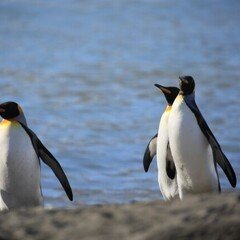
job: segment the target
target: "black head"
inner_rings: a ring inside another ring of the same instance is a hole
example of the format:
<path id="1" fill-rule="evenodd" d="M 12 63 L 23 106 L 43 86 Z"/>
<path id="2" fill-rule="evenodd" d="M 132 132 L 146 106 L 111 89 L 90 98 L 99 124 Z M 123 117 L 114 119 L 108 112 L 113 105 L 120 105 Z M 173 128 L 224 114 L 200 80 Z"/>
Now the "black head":
<path id="1" fill-rule="evenodd" d="M 194 79 L 190 76 L 181 76 L 179 77 L 180 81 L 180 85 L 179 83 L 180 89 L 180 93 L 183 95 L 188 95 L 192 93 L 194 91 L 195 87 L 195 83 Z"/>
<path id="2" fill-rule="evenodd" d="M 172 106 L 170 105 L 172 105 L 180 90 L 178 89 L 180 88 L 174 87 L 165 87 L 161 85 L 157 84 L 154 85 L 161 90 L 165 96 L 166 99 L 168 103 L 168 105 Z"/>
<path id="3" fill-rule="evenodd" d="M 1 104 L 0 105 L 0 116 L 5 119 L 11 119 L 16 117 L 20 115 L 21 113 L 21 109 L 17 103 L 13 102 L 6 102 Z"/>

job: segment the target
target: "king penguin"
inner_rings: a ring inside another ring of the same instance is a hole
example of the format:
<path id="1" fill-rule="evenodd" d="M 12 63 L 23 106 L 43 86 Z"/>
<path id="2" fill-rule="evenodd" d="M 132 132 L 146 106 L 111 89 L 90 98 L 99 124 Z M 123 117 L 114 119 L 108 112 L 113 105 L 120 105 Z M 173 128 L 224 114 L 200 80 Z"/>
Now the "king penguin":
<path id="1" fill-rule="evenodd" d="M 67 178 L 60 165 L 58 162 L 42 143 L 36 135 L 28 126 L 22 109 L 16 102 L 6 102 L 1 104 L 0 105 L 0 114 L 3 119 L 0 124 L 0 149 L 1 147 L 0 156 L 0 210 L 8 210 L 22 207 L 43 206 L 43 200 L 40 182 L 40 159 L 51 168 L 63 187 L 69 199 L 72 201 L 73 197 L 72 191 Z"/>
<path id="2" fill-rule="evenodd" d="M 190 76 L 182 76 L 180 79 L 180 91 L 173 104 L 169 117 L 168 125 L 169 129 L 169 141 L 172 154 L 176 168 L 179 193 L 180 200 L 181 199 L 190 194 L 195 193 L 220 192 L 221 191 L 219 179 L 216 165 L 219 164 L 228 178 L 232 186 L 236 187 L 236 175 L 231 165 L 222 150 L 219 144 L 203 117 L 195 102 L 195 80 Z"/>
<path id="3" fill-rule="evenodd" d="M 147 172 L 154 156 L 157 154 L 158 180 L 159 187 L 164 199 L 165 200 L 170 200 L 178 195 L 178 191 L 176 175 L 176 171 L 174 163 L 169 145 L 168 130 L 168 120 L 172 105 L 179 92 L 179 89 L 175 87 L 165 87 L 158 84 L 155 84 L 156 87 L 160 89 L 163 93 L 165 97 L 167 102 L 167 106 L 164 112 L 161 117 L 159 125 L 158 133 L 152 138 L 148 144 L 144 154 L 143 163 L 145 171 Z"/>

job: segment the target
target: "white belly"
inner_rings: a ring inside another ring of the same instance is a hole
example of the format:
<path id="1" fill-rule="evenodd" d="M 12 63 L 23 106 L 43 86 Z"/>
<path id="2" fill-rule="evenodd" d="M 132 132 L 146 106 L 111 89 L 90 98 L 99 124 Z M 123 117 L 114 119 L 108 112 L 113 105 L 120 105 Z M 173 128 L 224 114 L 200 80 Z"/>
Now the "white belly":
<path id="1" fill-rule="evenodd" d="M 166 170 L 167 147 L 169 139 L 168 136 L 168 125 L 167 127 L 168 122 L 169 112 L 164 112 L 164 113 L 161 118 L 159 126 L 158 136 L 157 143 L 157 156 L 158 176 L 158 181 L 160 190 L 165 200 L 174 198 L 178 193 L 177 181 L 176 176 L 173 180 L 168 177 Z"/>
<path id="2" fill-rule="evenodd" d="M 215 169 L 212 150 L 207 140 L 203 134 L 194 115 L 185 103 L 181 96 L 178 96 L 173 105 L 169 118 L 169 139 L 173 157 L 176 166 L 179 191 L 180 198 L 189 193 L 218 192 L 218 177 Z"/>
<path id="3" fill-rule="evenodd" d="M 27 206 L 36 206 L 42 204 L 42 198 L 40 184 L 40 170 L 39 161 L 31 142 L 30 138 L 20 124 L 16 122 L 11 122 L 7 121 L 7 123 L 0 123 L 0 149 L 1 147 L 0 156 L 0 210 L 9 209 Z"/>

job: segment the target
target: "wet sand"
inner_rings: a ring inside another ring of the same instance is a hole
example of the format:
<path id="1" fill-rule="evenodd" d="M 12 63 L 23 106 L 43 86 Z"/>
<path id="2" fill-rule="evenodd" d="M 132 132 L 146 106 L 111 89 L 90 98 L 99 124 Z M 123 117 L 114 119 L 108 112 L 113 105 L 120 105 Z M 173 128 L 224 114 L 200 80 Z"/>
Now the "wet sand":
<path id="1" fill-rule="evenodd" d="M 169 202 L 158 201 L 145 203 L 135 203 L 123 205 L 81 206 L 79 208 L 66 210 L 60 209 L 52 209 L 54 210 L 36 208 L 32 209 L 24 209 L 8 212 L 4 212 L 0 214 L 0 239 L 63 239 L 115 239 L 151 240 L 158 239 L 239 239 L 240 235 L 240 194 L 226 194 L 219 195 L 206 195 L 190 197 L 184 201 L 176 200 Z"/>

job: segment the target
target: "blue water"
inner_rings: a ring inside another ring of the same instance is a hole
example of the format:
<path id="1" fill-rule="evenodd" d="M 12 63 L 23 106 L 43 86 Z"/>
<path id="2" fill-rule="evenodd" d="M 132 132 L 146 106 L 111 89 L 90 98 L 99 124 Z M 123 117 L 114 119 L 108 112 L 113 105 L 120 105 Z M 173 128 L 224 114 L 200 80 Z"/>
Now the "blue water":
<path id="1" fill-rule="evenodd" d="M 157 83 L 165 85 L 177 85 L 179 75 L 186 74 L 195 76 L 197 86 L 196 93 L 198 105 L 236 171 L 240 176 L 240 133 L 239 128 L 240 118 L 239 101 L 240 79 L 240 2 L 236 0 L 198 0 L 194 1 L 180 0 L 142 0 L 136 1 L 118 0 L 71 0 L 67 1 L 59 0 L 44 1 L 22 0 L 1 0 L 0 5 L 0 80 L 1 102 L 9 100 L 17 101 L 23 108 L 29 125 L 61 163 L 73 188 L 75 198 L 73 204 L 68 201 L 56 178 L 48 167 L 42 165 L 42 186 L 46 206 L 61 207 L 69 207 L 81 204 L 123 203 L 127 202 L 160 199 L 161 195 L 158 189 L 156 161 L 154 161 L 148 173 L 143 173 L 142 158 L 147 142 L 157 131 L 159 120 L 165 106 L 164 98 L 153 85 Z M 220 172 L 222 186 L 226 190 L 231 188 L 224 175 Z"/>

